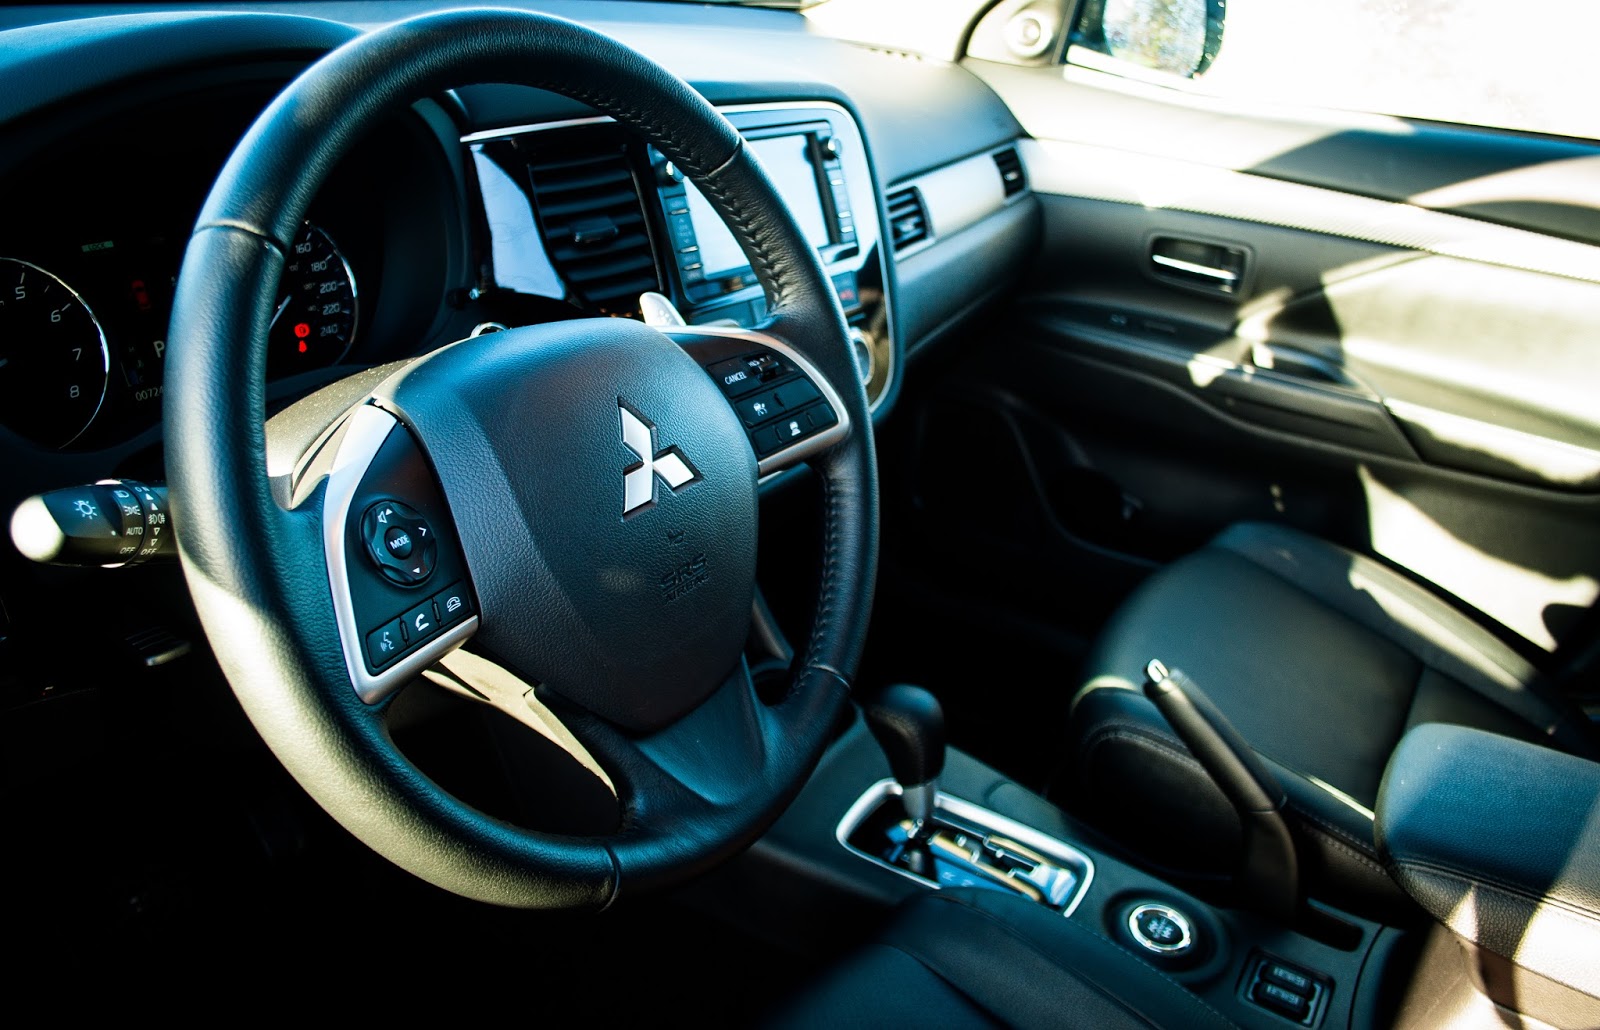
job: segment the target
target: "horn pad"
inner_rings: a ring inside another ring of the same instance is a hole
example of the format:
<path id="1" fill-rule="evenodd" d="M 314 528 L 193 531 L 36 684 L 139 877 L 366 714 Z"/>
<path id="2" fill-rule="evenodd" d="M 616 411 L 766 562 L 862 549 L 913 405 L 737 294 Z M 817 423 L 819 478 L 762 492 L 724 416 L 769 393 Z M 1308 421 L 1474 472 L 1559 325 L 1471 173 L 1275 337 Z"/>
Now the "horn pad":
<path id="1" fill-rule="evenodd" d="M 623 319 L 592 319 L 501 332 L 457 343 L 417 362 L 386 383 L 378 396 L 412 427 L 433 464 L 452 512 L 481 605 L 481 627 L 475 641 L 522 674 L 613 722 L 637 731 L 660 727 L 692 709 L 718 686 L 738 660 L 747 633 L 754 591 L 757 530 L 757 463 L 738 419 L 707 375 L 679 347 L 650 327 Z"/>

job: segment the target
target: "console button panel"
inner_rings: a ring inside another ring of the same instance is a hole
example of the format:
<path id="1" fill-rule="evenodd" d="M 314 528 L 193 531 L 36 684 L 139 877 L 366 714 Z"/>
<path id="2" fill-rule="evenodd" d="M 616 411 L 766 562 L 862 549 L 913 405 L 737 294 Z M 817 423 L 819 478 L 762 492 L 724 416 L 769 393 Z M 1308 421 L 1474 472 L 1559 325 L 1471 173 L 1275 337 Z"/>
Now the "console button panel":
<path id="1" fill-rule="evenodd" d="M 1258 952 L 1252 955 L 1246 967 L 1240 991 L 1246 1000 L 1290 1022 L 1303 1026 L 1315 1026 L 1326 1008 L 1333 984 L 1324 976 Z"/>
<path id="2" fill-rule="evenodd" d="M 823 397 L 823 393 L 791 359 L 774 351 L 753 351 L 706 365 L 706 370 L 738 413 L 758 458 L 765 458 L 786 447 L 803 442 L 837 425 L 839 420 L 833 408 Z"/>

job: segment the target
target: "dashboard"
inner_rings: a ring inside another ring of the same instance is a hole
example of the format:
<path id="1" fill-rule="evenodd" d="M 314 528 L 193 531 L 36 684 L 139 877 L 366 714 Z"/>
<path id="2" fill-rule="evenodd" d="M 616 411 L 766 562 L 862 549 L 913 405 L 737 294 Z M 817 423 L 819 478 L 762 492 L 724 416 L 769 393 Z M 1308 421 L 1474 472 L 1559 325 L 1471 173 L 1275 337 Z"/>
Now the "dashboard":
<path id="1" fill-rule="evenodd" d="M 43 451 L 92 451 L 119 446 L 153 431 L 160 419 L 166 330 L 184 247 L 209 188 L 235 142 L 282 84 L 276 80 L 210 82 L 202 76 L 172 83 L 173 93 L 149 103 L 119 104 L 71 132 L 49 140 L 3 171 L 0 188 L 19 202 L 5 220 L 0 247 L 0 427 Z M 328 179 L 294 243 L 277 290 L 265 376 L 285 396 L 313 387 L 345 367 L 403 356 L 399 334 L 426 330 L 427 310 L 395 301 L 398 292 L 429 291 L 438 304 L 449 241 L 444 222 L 410 206 L 419 197 L 431 197 L 447 211 L 454 201 L 435 141 L 422 125 L 403 121 L 378 134 Z"/>
<path id="2" fill-rule="evenodd" d="M 190 230 L 220 168 L 263 107 L 309 63 L 372 25 L 451 5 L 394 1 L 237 5 L 223 13 L 174 4 L 0 8 L 0 283 L 0 460 L 9 470 L 0 501 L 9 513 L 27 497 L 117 477 L 158 487 L 166 478 L 161 418 L 166 333 L 174 285 Z M 594 316 L 639 318 L 642 293 L 661 294 L 693 325 L 753 327 L 764 319 L 766 301 L 742 254 L 696 190 L 651 146 L 581 103 L 537 89 L 492 83 L 465 86 L 417 104 L 358 143 L 321 183 L 276 291 L 266 367 L 237 369 L 263 383 L 268 416 L 327 386 L 495 329 Z M 524 5 L 582 21 L 648 53 L 699 90 L 741 130 L 822 258 L 844 307 L 875 420 L 889 417 L 908 361 L 1020 277 L 1038 239 L 1040 210 L 1019 171 L 1020 125 L 990 88 L 955 64 L 827 37 L 796 12 L 664 3 L 551 1 Z M 76 581 L 13 552 L 0 556 L 0 600 L 14 628 L 29 621 L 24 599 L 38 599 L 40 616 L 67 606 Z M 181 576 L 155 563 L 123 575 L 144 580 L 151 605 L 120 612 L 101 629 L 107 648 L 154 622 L 189 619 Z"/>

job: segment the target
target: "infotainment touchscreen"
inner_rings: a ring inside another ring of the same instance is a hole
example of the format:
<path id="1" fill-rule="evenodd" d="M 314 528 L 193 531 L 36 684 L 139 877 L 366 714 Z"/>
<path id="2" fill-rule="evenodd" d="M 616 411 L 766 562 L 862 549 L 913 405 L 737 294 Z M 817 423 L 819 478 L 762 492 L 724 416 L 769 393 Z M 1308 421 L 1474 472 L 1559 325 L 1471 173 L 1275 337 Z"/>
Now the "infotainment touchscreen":
<path id="1" fill-rule="evenodd" d="M 759 159 L 808 241 L 817 249 L 825 266 L 857 256 L 859 246 L 840 154 L 842 145 L 825 122 L 762 128 L 748 135 L 746 145 Z M 690 303 L 702 303 L 753 286 L 748 261 L 729 230 L 701 192 L 657 152 L 652 152 L 651 162 L 680 283 Z"/>
<path id="2" fill-rule="evenodd" d="M 747 144 L 759 159 L 811 244 L 820 249 L 832 243 L 822 205 L 816 171 L 810 157 L 811 138 L 806 135 L 789 135 L 756 139 Z M 729 272 L 748 268 L 748 261 L 730 232 L 700 191 L 689 182 L 686 199 L 699 248 L 699 257 L 706 279 L 717 279 Z"/>

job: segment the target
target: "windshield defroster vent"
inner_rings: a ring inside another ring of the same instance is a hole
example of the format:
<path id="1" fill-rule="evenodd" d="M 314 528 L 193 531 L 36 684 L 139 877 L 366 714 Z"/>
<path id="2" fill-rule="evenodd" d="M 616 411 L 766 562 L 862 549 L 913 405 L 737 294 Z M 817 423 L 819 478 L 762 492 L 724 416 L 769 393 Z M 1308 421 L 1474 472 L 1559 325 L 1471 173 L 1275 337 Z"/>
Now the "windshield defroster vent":
<path id="1" fill-rule="evenodd" d="M 1006 196 L 1009 197 L 1026 190 L 1027 184 L 1020 157 L 1015 148 L 1009 148 L 993 154 L 995 163 L 1000 175 Z"/>
<path id="2" fill-rule="evenodd" d="M 535 206 L 550 258 L 576 300 L 606 315 L 636 315 L 641 292 L 661 289 L 644 210 L 628 156 L 622 144 L 614 140 L 602 141 L 591 137 L 586 140 L 548 138 L 528 166 Z"/>
<path id="3" fill-rule="evenodd" d="M 926 208 L 919 191 L 914 187 L 909 187 L 890 194 L 886 200 L 893 250 L 897 253 L 917 243 L 927 240 L 930 234 Z"/>

